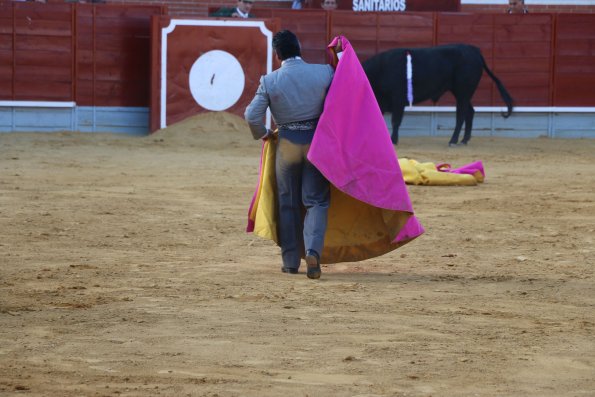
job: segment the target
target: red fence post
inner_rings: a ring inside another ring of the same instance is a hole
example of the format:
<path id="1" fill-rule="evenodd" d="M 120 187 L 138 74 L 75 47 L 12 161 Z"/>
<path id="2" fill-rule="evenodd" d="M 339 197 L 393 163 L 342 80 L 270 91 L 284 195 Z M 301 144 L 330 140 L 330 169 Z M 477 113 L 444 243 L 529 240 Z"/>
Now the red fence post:
<path id="1" fill-rule="evenodd" d="M 93 64 L 92 73 L 92 106 L 96 107 L 96 77 L 97 75 L 96 70 L 97 66 L 96 57 L 96 35 L 97 37 L 96 28 L 96 7 L 92 5 L 92 66 Z"/>
<path id="2" fill-rule="evenodd" d="M 554 14 L 552 26 L 552 36 L 551 40 L 552 42 L 552 50 L 550 58 L 550 68 L 551 72 L 550 77 L 550 83 L 551 85 L 549 102 L 551 106 L 555 106 L 556 90 L 556 83 L 557 67 L 556 63 L 557 51 L 557 34 L 558 14 Z"/>
<path id="3" fill-rule="evenodd" d="M 77 34 L 76 17 L 76 13 L 74 9 L 74 5 L 71 4 L 70 9 L 71 7 L 71 47 L 72 51 L 71 58 L 71 93 L 72 101 L 75 102 L 76 100 L 76 88 L 77 80 L 76 78 L 78 71 L 76 59 L 76 40 Z"/>
<path id="4" fill-rule="evenodd" d="M 16 4 L 12 2 L 12 34 L 13 32 L 12 39 L 12 78 L 11 95 L 11 99 L 14 100 L 16 99 L 15 87 L 16 73 L 16 9 Z"/>
<path id="5" fill-rule="evenodd" d="M 164 19 L 162 15 L 153 15 L 151 21 L 151 57 L 150 65 L 151 71 L 150 94 L 150 132 L 154 132 L 160 128 L 160 106 L 161 102 L 160 97 L 160 82 L 161 70 L 160 57 L 161 55 L 159 50 L 161 47 L 161 27 L 163 19 Z"/>
<path id="6" fill-rule="evenodd" d="M 436 12 L 432 12 L 433 28 L 433 34 L 432 45 L 435 46 L 437 45 L 438 41 L 438 15 L 440 15 Z"/>

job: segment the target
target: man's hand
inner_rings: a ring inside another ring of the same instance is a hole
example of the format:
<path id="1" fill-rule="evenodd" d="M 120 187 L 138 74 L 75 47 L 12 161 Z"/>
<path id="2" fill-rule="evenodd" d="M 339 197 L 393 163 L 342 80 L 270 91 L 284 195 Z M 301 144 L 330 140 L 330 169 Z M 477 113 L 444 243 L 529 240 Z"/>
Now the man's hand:
<path id="1" fill-rule="evenodd" d="M 277 139 L 278 137 L 278 129 L 273 130 L 275 131 L 269 129 L 267 132 L 267 134 L 261 139 L 265 140 L 272 139 L 273 141 Z"/>
<path id="2" fill-rule="evenodd" d="M 331 47 L 334 57 L 333 55 L 332 65 L 335 69 L 336 68 L 338 63 L 341 56 L 341 52 L 343 51 L 342 44 L 342 40 L 340 36 L 335 47 Z"/>
<path id="3" fill-rule="evenodd" d="M 343 48 L 342 50 L 342 40 L 340 37 L 337 44 L 335 47 L 335 52 L 337 53 L 342 52 Z"/>

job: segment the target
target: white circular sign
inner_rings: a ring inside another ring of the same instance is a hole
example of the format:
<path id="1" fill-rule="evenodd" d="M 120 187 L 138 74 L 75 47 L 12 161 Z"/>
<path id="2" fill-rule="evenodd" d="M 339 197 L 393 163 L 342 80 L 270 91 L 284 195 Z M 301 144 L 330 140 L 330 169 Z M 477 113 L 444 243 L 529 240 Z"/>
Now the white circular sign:
<path id="1" fill-rule="evenodd" d="M 240 98 L 244 89 L 245 81 L 245 76 L 242 67 L 237 58 L 225 51 L 219 50 L 211 50 L 200 56 L 194 63 L 190 71 L 189 78 L 190 89 L 193 97 L 198 104 L 207 110 L 216 111 L 222 111 L 227 109 L 234 105 Z"/>

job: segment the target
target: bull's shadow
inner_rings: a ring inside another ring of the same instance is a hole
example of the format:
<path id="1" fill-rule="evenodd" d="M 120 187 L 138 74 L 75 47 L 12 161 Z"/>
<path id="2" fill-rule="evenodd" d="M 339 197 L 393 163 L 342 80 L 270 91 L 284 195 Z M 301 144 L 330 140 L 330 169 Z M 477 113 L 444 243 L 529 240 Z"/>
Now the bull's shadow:
<path id="1" fill-rule="evenodd" d="M 398 144 L 398 131 L 402 120 L 405 107 L 409 104 L 408 93 L 412 98 L 413 105 L 430 99 L 436 102 L 447 91 L 451 91 L 456 100 L 456 126 L 448 145 L 456 145 L 459 140 L 459 135 L 463 124 L 465 124 L 465 131 L 461 143 L 466 144 L 470 140 L 475 110 L 471 102 L 472 97 L 478 86 L 484 69 L 496 84 L 503 100 L 507 106 L 507 111 L 502 117 L 509 117 L 513 109 L 513 99 L 500 81 L 487 66 L 479 48 L 464 44 L 438 46 L 429 48 L 395 49 L 380 53 L 363 62 L 363 68 L 368 78 L 382 112 L 392 113 L 392 132 L 391 139 L 394 144 Z M 412 89 L 407 87 L 407 57 L 409 53 L 412 73 Z"/>

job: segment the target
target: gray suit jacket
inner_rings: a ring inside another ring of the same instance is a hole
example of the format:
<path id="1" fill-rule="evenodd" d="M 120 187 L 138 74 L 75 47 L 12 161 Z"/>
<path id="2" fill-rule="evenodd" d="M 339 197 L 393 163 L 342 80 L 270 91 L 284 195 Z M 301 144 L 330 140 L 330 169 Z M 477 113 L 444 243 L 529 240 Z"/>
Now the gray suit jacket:
<path id="1" fill-rule="evenodd" d="M 245 118 L 250 126 L 254 139 L 259 139 L 266 135 L 267 131 L 264 125 L 264 117 L 269 106 L 276 125 L 315 119 L 319 117 L 322 112 L 325 98 L 335 70 L 329 65 L 309 64 L 298 58 L 284 60 L 280 69 L 261 77 L 260 84 L 252 101 L 245 110 Z"/>

